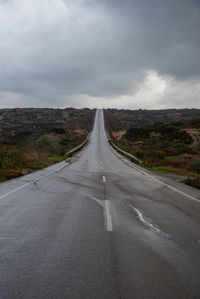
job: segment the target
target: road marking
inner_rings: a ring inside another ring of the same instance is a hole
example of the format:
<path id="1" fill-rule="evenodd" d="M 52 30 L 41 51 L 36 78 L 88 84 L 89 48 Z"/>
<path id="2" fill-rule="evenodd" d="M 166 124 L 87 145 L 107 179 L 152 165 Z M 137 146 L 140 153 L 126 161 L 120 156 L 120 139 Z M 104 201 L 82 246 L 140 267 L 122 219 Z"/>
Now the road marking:
<path id="1" fill-rule="evenodd" d="M 145 172 L 144 171 L 145 175 L 146 175 L 151 178 L 165 186 L 185 196 L 192 200 L 197 202 L 200 203 L 200 200 L 199 200 L 192 196 L 172 186 L 159 180 Z"/>
<path id="2" fill-rule="evenodd" d="M 68 166 L 70 164 L 67 164 L 47 174 L 42 176 L 37 179 L 23 185 L 18 187 L 11 191 L 1 196 L 0 195 L 0 199 L 2 199 L 22 189 L 32 184 L 37 184 L 35 183 L 42 179 L 47 177 L 54 173 L 55 173 L 64 168 Z"/>
<path id="3" fill-rule="evenodd" d="M 18 191 L 19 190 L 20 190 L 33 183 L 31 182 L 28 183 L 23 185 L 5 194 L 1 196 L 0 195 L 0 199 L 2 199 Z"/>
<path id="4" fill-rule="evenodd" d="M 105 207 L 106 221 L 107 231 L 112 231 L 112 226 L 113 228 L 112 224 L 112 220 L 110 212 L 110 202 L 109 200 L 105 200 Z"/>
<path id="5" fill-rule="evenodd" d="M 93 196 L 88 196 L 97 202 L 103 209 L 104 219 L 104 226 L 106 231 L 111 231 L 113 230 L 112 219 L 110 211 L 110 201 L 108 200 L 100 200 Z"/>
<path id="6" fill-rule="evenodd" d="M 88 196 L 94 200 L 100 205 L 104 208 L 104 201 L 100 200 L 97 198 L 93 196 Z"/>
<path id="7" fill-rule="evenodd" d="M 194 201 L 198 202 L 200 205 L 200 200 L 184 192 L 183 192 L 180 190 L 168 184 L 163 182 L 149 174 L 144 171 L 142 171 L 132 165 L 129 164 L 127 160 L 127 162 L 123 159 L 119 158 L 119 157 L 115 152 L 111 150 L 117 157 L 131 168 L 135 169 L 137 171 L 143 175 L 145 175 L 160 183 L 165 186 L 185 196 Z"/>
<path id="8" fill-rule="evenodd" d="M 22 189 L 28 186 L 28 185 L 35 184 L 40 180 L 49 176 L 61 170 L 71 164 L 74 160 L 76 160 L 75 156 L 73 160 L 73 161 L 72 160 L 69 164 L 67 161 L 66 165 L 62 166 L 59 168 L 47 174 L 40 177 L 39 178 L 32 181 L 16 188 L 13 190 L 1 196 L 0 195 L 0 199 L 2 199 Z M 84 153 L 86 149 L 86 147 L 84 147 L 82 151 L 80 151 L 77 155 L 78 159 L 80 156 L 80 155 Z"/>
<path id="9" fill-rule="evenodd" d="M 100 163 L 100 169 L 103 170 L 103 164 L 101 160 Z"/>
<path id="10" fill-rule="evenodd" d="M 106 183 L 106 177 L 104 175 L 102 178 L 104 183 Z"/>

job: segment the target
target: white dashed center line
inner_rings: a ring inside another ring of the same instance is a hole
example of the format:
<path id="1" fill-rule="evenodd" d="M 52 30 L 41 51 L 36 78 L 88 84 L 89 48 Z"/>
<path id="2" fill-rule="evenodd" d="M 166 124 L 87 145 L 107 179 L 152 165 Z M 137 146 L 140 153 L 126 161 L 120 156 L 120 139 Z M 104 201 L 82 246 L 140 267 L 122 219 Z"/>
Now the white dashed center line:
<path id="1" fill-rule="evenodd" d="M 110 202 L 109 200 L 105 200 L 105 207 L 106 221 L 107 231 L 112 231 L 112 220 L 110 212 Z"/>
<path id="2" fill-rule="evenodd" d="M 104 175 L 102 178 L 104 183 L 106 183 L 106 179 Z"/>
<path id="3" fill-rule="evenodd" d="M 110 210 L 111 210 L 110 204 L 110 200 L 100 200 L 97 198 L 93 196 L 89 196 L 90 198 L 94 200 L 103 208 L 104 220 L 104 226 L 106 231 L 113 231 L 113 227 L 111 214 Z"/>

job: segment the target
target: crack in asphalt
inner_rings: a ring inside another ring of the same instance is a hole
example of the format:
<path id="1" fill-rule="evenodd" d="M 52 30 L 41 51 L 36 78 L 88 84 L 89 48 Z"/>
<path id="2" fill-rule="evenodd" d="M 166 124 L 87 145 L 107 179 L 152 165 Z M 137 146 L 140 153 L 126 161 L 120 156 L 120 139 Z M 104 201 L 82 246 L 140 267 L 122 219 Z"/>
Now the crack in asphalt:
<path id="1" fill-rule="evenodd" d="M 172 234 L 167 232 L 160 227 L 160 226 L 156 224 L 150 219 L 145 216 L 143 211 L 139 209 L 138 209 L 133 206 L 129 204 L 128 206 L 136 213 L 137 217 L 144 225 L 153 230 L 164 237 L 170 239 L 179 243 L 183 243 L 183 241 L 181 240 L 176 236 Z"/>

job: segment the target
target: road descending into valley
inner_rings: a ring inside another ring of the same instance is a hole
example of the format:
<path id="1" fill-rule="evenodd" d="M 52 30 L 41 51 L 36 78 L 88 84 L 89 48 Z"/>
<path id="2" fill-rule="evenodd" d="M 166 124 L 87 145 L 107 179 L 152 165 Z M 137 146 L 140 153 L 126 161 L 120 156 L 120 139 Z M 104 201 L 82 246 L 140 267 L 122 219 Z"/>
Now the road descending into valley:
<path id="1" fill-rule="evenodd" d="M 153 174 L 129 161 L 113 150 L 108 142 L 104 127 L 103 110 L 97 110 L 94 127 L 88 145 L 82 151 L 69 161 L 64 161 L 60 163 L 20 178 L 0 183 L 0 298 L 26 299 L 33 298 L 73 298 L 109 298 L 200 298 L 200 191 L 171 179 Z"/>

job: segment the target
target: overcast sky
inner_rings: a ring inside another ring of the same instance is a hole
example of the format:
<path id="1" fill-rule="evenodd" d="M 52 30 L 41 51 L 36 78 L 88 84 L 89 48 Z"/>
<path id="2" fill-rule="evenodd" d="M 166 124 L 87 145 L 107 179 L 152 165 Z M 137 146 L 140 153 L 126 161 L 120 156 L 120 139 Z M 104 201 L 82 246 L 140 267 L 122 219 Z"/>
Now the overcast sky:
<path id="1" fill-rule="evenodd" d="M 136 109 L 140 108 L 145 109 L 176 108 L 191 107 L 200 108 L 200 0 L 64 0 L 0 0 L 0 108 L 11 107 L 110 107 Z"/>

